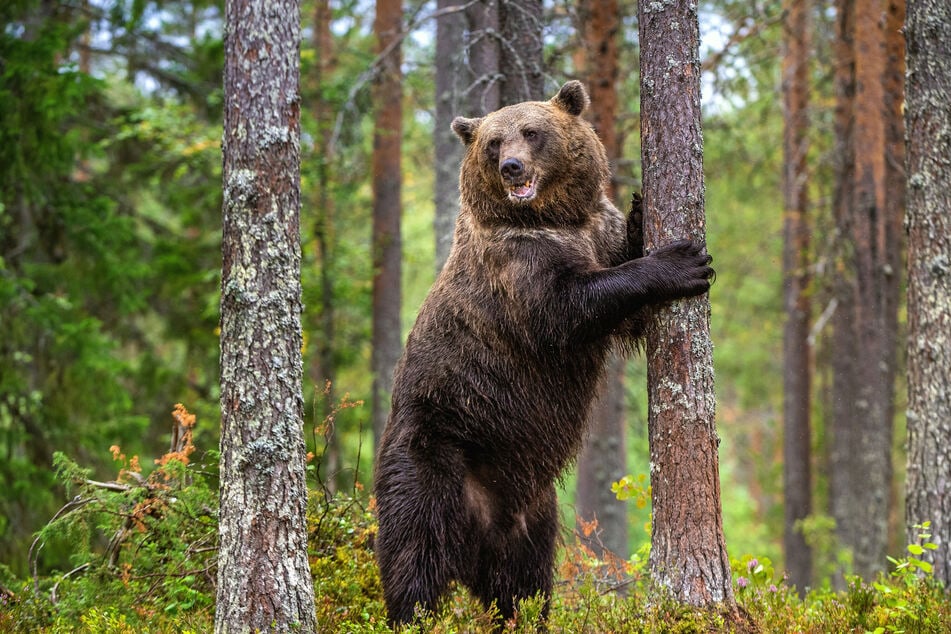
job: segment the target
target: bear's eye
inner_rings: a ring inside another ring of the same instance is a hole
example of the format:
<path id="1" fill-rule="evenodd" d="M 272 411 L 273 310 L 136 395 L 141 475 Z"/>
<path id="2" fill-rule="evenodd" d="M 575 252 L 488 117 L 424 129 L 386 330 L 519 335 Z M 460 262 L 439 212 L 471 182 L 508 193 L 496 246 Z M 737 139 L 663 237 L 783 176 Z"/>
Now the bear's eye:
<path id="1" fill-rule="evenodd" d="M 527 129 L 522 131 L 523 139 L 530 141 L 537 139 L 538 135 L 538 131 L 531 129 Z"/>

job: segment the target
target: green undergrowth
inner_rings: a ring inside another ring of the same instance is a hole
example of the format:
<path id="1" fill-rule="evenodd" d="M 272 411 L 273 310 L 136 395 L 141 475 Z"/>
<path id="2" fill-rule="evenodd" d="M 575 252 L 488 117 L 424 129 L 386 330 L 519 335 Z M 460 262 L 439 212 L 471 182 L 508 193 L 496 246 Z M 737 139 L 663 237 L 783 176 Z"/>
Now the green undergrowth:
<path id="1" fill-rule="evenodd" d="M 194 418 L 180 407 L 174 415 L 183 432 L 176 447 L 152 464 L 147 475 L 136 457 L 127 458 L 118 446 L 111 449 L 118 469 L 114 481 L 98 482 L 65 455 L 56 456 L 59 479 L 69 487 L 70 500 L 37 535 L 29 556 L 33 562 L 47 543 L 67 544 L 74 555 L 62 568 L 21 580 L 0 565 L 0 633 L 205 633 L 213 630 L 217 496 L 217 457 L 211 452 L 199 456 L 191 442 L 190 427 Z M 548 623 L 548 632 L 583 633 L 632 632 L 895 632 L 942 633 L 951 631 L 951 601 L 947 591 L 933 580 L 925 555 L 932 548 L 928 524 L 924 524 L 902 558 L 890 559 L 891 571 L 870 583 L 850 577 L 846 591 L 814 590 L 802 597 L 785 584 L 768 559 L 747 555 L 733 561 L 733 584 L 739 610 L 732 614 L 688 608 L 650 586 L 646 551 L 637 552 L 630 560 L 597 560 L 578 535 L 564 535 Z M 387 633 L 380 579 L 373 555 L 375 524 L 372 499 L 359 490 L 331 495 L 317 486 L 310 499 L 308 518 L 310 560 L 315 588 L 317 618 L 320 632 Z M 491 632 L 494 620 L 463 588 L 454 588 L 437 613 L 423 616 L 404 632 Z M 523 602 L 516 621 L 504 624 L 503 631 L 530 632 L 537 628 L 544 603 L 538 598 Z"/>

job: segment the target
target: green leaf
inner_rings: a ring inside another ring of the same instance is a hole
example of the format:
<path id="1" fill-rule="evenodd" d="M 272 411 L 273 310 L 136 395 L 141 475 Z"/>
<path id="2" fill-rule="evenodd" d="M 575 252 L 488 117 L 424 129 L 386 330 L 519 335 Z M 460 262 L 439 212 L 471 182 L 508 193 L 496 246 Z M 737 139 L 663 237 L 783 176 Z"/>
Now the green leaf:
<path id="1" fill-rule="evenodd" d="M 922 560 L 917 560 L 913 560 L 915 566 L 919 568 L 923 572 L 929 574 L 933 571 L 933 565 L 926 561 Z"/>

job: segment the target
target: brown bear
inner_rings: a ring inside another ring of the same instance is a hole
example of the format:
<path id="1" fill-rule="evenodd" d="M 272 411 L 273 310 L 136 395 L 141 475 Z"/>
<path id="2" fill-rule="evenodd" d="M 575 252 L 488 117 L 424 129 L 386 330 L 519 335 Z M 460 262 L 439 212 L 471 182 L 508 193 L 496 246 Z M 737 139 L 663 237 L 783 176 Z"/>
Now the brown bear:
<path id="1" fill-rule="evenodd" d="M 526 102 L 503 108 L 482 118 L 455 118 L 451 127 L 467 146 L 460 177 L 461 207 L 449 258 L 420 310 L 395 373 L 391 412 L 376 459 L 375 488 L 379 525 L 376 548 L 389 620 L 393 625 L 413 620 L 416 609 L 431 610 L 453 580 L 463 584 L 488 607 L 494 603 L 502 620 L 512 617 L 519 599 L 551 593 L 558 514 L 555 481 L 580 450 L 587 416 L 612 342 L 640 334 L 646 306 L 707 292 L 713 272 L 702 245 L 683 239 L 642 257 L 636 209 L 629 224 L 604 194 L 610 171 L 604 149 L 591 125 L 580 116 L 590 101 L 580 81 L 569 81 L 549 102 Z"/>

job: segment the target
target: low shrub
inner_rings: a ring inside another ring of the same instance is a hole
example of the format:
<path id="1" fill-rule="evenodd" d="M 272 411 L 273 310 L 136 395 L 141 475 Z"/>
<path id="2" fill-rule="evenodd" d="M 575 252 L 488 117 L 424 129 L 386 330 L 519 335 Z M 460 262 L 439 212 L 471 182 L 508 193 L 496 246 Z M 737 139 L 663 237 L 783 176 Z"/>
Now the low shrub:
<path id="1" fill-rule="evenodd" d="M 100 483 L 62 453 L 55 457 L 56 471 L 73 496 L 38 534 L 29 557 L 34 563 L 47 540 L 67 540 L 74 555 L 65 569 L 20 580 L 0 565 L 0 632 L 128 634 L 135 633 L 205 633 L 213 630 L 217 528 L 218 473 L 216 452 L 208 451 L 199 458 L 190 437 L 195 418 L 179 405 L 173 414 L 176 432 L 170 449 L 145 476 L 138 457 L 126 457 L 118 446 L 111 449 L 118 471 L 115 480 Z M 933 577 L 923 553 L 934 548 L 927 523 L 920 526 L 904 557 L 890 560 L 892 571 L 868 583 L 852 576 L 846 591 L 836 592 L 825 585 L 801 598 L 776 572 L 770 560 L 747 555 L 731 562 L 738 615 L 687 607 L 651 585 L 646 547 L 629 559 L 597 558 L 587 545 L 596 525 L 582 525 L 585 534 L 565 534 L 547 626 L 549 632 L 582 633 L 805 632 L 897 632 L 942 633 L 951 631 L 951 596 Z M 372 550 L 376 529 L 372 499 L 356 485 L 352 492 L 329 495 L 323 487 L 311 493 L 308 510 L 309 556 L 315 586 L 317 621 L 321 632 L 388 633 L 379 575 Z M 457 586 L 436 614 L 425 615 L 405 633 L 492 632 L 493 615 Z M 538 628 L 544 600 L 536 598 L 524 601 L 515 621 L 505 624 L 503 631 L 530 632 Z"/>

